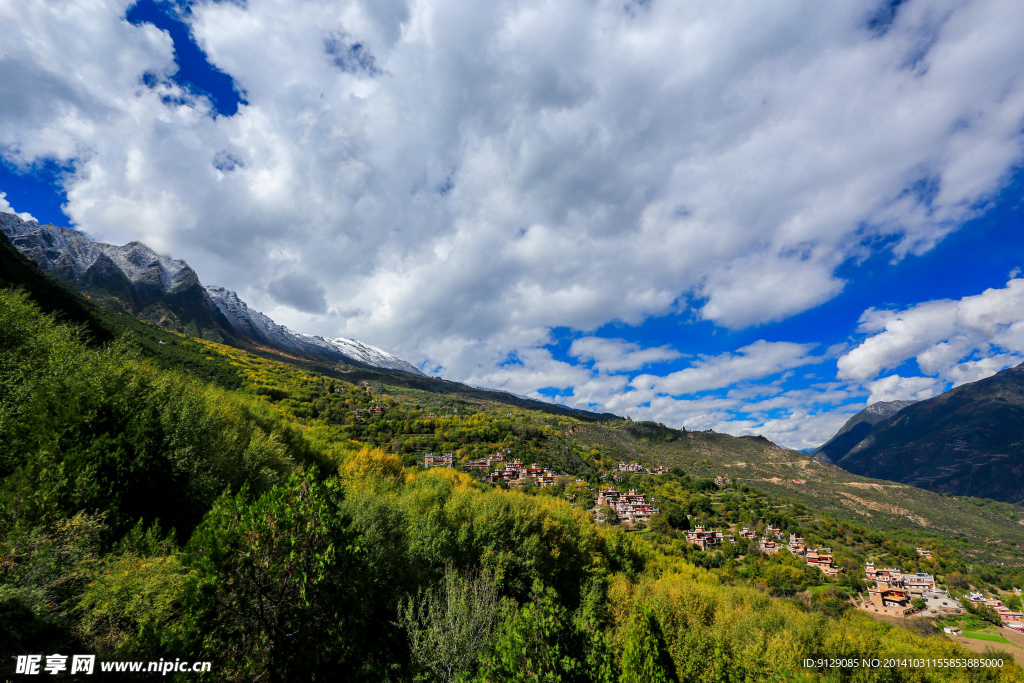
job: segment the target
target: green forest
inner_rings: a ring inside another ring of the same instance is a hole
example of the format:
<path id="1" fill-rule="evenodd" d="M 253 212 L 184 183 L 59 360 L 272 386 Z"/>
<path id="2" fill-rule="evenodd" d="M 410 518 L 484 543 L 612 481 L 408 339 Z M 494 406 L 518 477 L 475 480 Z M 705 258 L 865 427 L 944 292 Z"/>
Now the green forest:
<path id="1" fill-rule="evenodd" d="M 869 558 L 939 575 L 951 589 L 1007 590 L 1024 582 L 1021 567 L 973 562 L 962 547 L 940 535 L 904 530 L 885 532 L 745 484 L 720 485 L 679 463 L 661 477 L 626 475 L 616 484 L 654 496 L 661 510 L 642 531 L 591 514 L 592 490 L 603 486 L 618 453 L 570 434 L 577 429 L 607 429 L 635 440 L 672 441 L 679 432 L 592 420 L 364 381 L 344 367 L 316 368 L 161 331 L 150 336 L 130 326 L 104 337 L 41 308 L 22 290 L 0 289 L 0 650 L 11 678 L 14 656 L 26 654 L 95 653 L 100 660 L 209 660 L 211 672 L 170 675 L 179 680 L 296 681 L 300 680 L 655 683 L 663 681 L 1024 681 L 1024 671 L 1007 656 L 1001 666 L 863 668 L 859 660 L 977 658 L 933 628 L 899 628 L 852 609 L 849 597 L 863 590 L 863 563 Z M 778 526 L 833 549 L 843 572 L 832 582 L 787 552 L 765 557 L 743 542 L 707 553 L 686 542 L 685 530 L 696 524 Z M 564 474 L 556 487 L 509 489 L 454 468 L 421 468 L 423 453 L 451 452 L 462 463 L 501 449 Z M 818 659 L 846 661 L 840 666 L 805 666 Z M 930 547 L 934 558 L 925 562 L 914 549 Z"/>

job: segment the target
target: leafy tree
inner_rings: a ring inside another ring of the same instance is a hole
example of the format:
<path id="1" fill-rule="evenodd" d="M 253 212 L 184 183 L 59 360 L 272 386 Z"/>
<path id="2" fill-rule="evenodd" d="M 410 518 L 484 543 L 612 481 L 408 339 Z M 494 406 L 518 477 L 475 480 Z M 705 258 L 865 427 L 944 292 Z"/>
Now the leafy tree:
<path id="1" fill-rule="evenodd" d="M 764 578 L 768 587 L 773 593 L 784 594 L 791 594 L 806 587 L 806 580 L 804 570 L 789 566 L 772 564 L 764 569 Z"/>
<path id="2" fill-rule="evenodd" d="M 633 616 L 628 626 L 624 651 L 622 657 L 622 670 L 621 683 L 668 683 L 676 680 L 674 673 L 674 666 L 667 650 L 664 637 L 657 619 L 650 612 L 638 611 Z"/>
<path id="3" fill-rule="evenodd" d="M 360 540 L 350 530 L 340 507 L 343 495 L 339 485 L 331 481 L 322 483 L 309 473 L 293 475 L 284 485 L 278 485 L 251 504 L 244 493 L 220 498 L 186 547 L 186 564 L 196 570 L 186 590 L 185 610 L 189 618 L 182 635 L 210 656 L 226 662 L 233 676 L 284 681 L 324 676 L 357 662 L 365 639 L 375 634 L 365 632 L 364 604 L 359 595 L 365 581 Z"/>
<path id="4" fill-rule="evenodd" d="M 967 590 L 969 587 L 969 583 L 963 575 L 963 574 L 955 570 L 946 576 L 946 582 L 949 587 Z"/>
<path id="5" fill-rule="evenodd" d="M 839 617 L 852 607 L 848 600 L 849 595 L 836 585 L 829 585 L 824 590 L 814 593 L 811 600 L 811 606 L 814 611 L 819 612 L 832 617 Z"/>
<path id="6" fill-rule="evenodd" d="M 658 514 L 652 515 L 647 526 L 649 530 L 667 535 L 671 535 L 673 530 L 669 523 L 665 514 L 661 513 L 656 513 Z"/>
<path id="7" fill-rule="evenodd" d="M 386 453 L 378 448 L 370 448 L 366 447 L 361 450 L 343 466 L 342 471 L 347 478 L 356 479 L 365 479 L 370 477 L 386 479 L 390 479 L 400 484 L 405 481 L 405 472 L 401 461 L 398 456 Z"/>
<path id="8" fill-rule="evenodd" d="M 0 656 L 12 656 L 51 647 L 51 651 L 62 651 L 77 643 L 73 630 L 76 597 L 87 583 L 99 559 L 100 538 L 104 529 L 101 518 L 80 513 L 70 519 L 60 520 L 50 527 L 37 527 L 25 532 L 17 531 L 9 535 L 0 545 L 0 557 L 4 558 L 0 574 Z"/>
<path id="9" fill-rule="evenodd" d="M 921 598 L 912 598 L 910 602 L 913 608 L 918 611 L 924 610 L 926 606 L 926 601 Z"/>
<path id="10" fill-rule="evenodd" d="M 680 506 L 670 502 L 666 502 L 663 507 L 663 513 L 672 527 L 679 530 L 690 530 L 690 524 L 685 511 Z"/>
<path id="11" fill-rule="evenodd" d="M 604 552 L 613 571 L 622 572 L 627 576 L 636 580 L 643 570 L 645 562 L 643 557 L 634 545 L 630 536 L 614 526 L 605 537 L 605 547 Z"/>
<path id="12" fill-rule="evenodd" d="M 709 515 L 714 512 L 713 506 L 710 497 L 703 495 L 697 495 L 690 499 L 690 508 L 692 514 L 702 513 Z M 710 485 L 714 486 L 714 482 L 712 480 Z"/>
<path id="13" fill-rule="evenodd" d="M 569 484 L 566 488 L 566 494 L 570 501 L 585 510 L 589 510 L 594 507 L 595 497 L 589 485 L 585 482 L 573 483 Z"/>
<path id="14" fill-rule="evenodd" d="M 0 290 L 0 454 L 0 475 L 6 475 L 0 488 L 0 525 L 49 525 L 83 510 L 106 513 L 104 521 L 116 540 L 141 518 L 149 523 L 158 518 L 188 535 L 225 486 L 237 490 L 246 481 L 257 493 L 266 490 L 293 468 L 296 460 L 310 462 L 316 459 L 300 434 L 267 407 L 215 389 L 190 378 L 157 369 L 135 357 L 125 341 L 99 350 L 86 347 L 74 329 L 55 323 L 18 296 Z"/>
<path id="15" fill-rule="evenodd" d="M 154 658 L 154 653 L 187 655 L 175 638 L 182 616 L 179 603 L 190 574 L 181 565 L 179 554 L 147 557 L 129 553 L 108 555 L 96 570 L 78 602 L 79 618 L 78 629 L 84 640 L 93 651 L 111 658 Z"/>
<path id="16" fill-rule="evenodd" d="M 531 600 L 518 609 L 513 603 L 505 602 L 505 615 L 497 629 L 491 645 L 481 658 L 481 664 L 477 680 L 483 683 L 567 683 L 578 680 L 586 674 L 580 656 L 583 649 L 580 635 L 564 607 L 560 605 L 555 592 L 537 582 L 533 588 Z"/>
<path id="17" fill-rule="evenodd" d="M 618 524 L 620 520 L 615 510 L 605 503 L 598 508 L 598 520 L 603 523 L 614 525 Z"/>
<path id="18" fill-rule="evenodd" d="M 439 585 L 428 587 L 406 601 L 400 606 L 399 621 L 408 633 L 409 643 L 414 660 L 436 680 L 446 683 L 453 683 L 472 674 L 479 654 L 487 644 L 498 617 L 499 604 L 496 589 L 487 573 L 470 573 L 462 575 L 448 565 Z"/>

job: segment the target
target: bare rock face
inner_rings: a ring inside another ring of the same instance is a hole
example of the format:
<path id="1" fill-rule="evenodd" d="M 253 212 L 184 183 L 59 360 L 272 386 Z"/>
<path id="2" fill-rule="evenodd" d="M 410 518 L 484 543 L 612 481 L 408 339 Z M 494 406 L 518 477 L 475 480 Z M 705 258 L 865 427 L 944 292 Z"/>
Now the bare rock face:
<path id="1" fill-rule="evenodd" d="M 195 272 L 186 262 L 158 254 L 141 242 L 134 241 L 122 246 L 100 243 L 73 229 L 23 220 L 15 214 L 0 213 L 0 229 L 23 255 L 37 263 L 43 271 L 58 278 L 74 288 L 115 309 L 186 333 L 228 343 L 249 343 L 316 358 L 423 375 L 415 366 L 380 349 L 355 340 L 340 338 L 332 340 L 292 331 L 250 307 L 233 292 L 221 287 L 204 287 Z"/>

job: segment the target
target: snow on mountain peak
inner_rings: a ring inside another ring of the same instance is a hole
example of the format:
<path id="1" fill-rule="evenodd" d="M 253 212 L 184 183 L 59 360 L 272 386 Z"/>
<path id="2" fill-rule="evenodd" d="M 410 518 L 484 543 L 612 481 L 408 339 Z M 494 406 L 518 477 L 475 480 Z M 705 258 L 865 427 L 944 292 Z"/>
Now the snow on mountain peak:
<path id="1" fill-rule="evenodd" d="M 895 400 L 893 401 L 882 401 L 871 404 L 865 408 L 865 412 L 878 415 L 889 416 L 916 402 L 912 400 Z"/>
<path id="2" fill-rule="evenodd" d="M 250 307 L 233 292 L 221 287 L 207 286 L 206 290 L 212 302 L 237 330 L 247 336 L 254 337 L 267 343 L 301 353 L 311 353 L 319 355 L 325 352 L 344 356 L 363 364 L 378 368 L 398 370 L 418 375 L 424 374 L 414 365 L 378 348 L 353 339 L 339 338 L 331 340 L 320 336 L 297 332 L 276 323 L 266 315 Z"/>
<path id="3" fill-rule="evenodd" d="M 338 338 L 331 340 L 324 340 L 331 343 L 343 353 L 360 361 L 373 366 L 404 371 L 419 375 L 424 375 L 421 371 L 411 364 L 381 349 L 353 339 L 343 338 Z"/>
<path id="4" fill-rule="evenodd" d="M 201 286 L 197 275 L 185 261 L 158 254 L 142 242 L 135 241 L 119 246 L 95 242 L 79 231 L 50 224 L 40 226 L 36 221 L 27 221 L 15 214 L 0 211 L 0 229 L 9 237 L 16 248 L 38 264 L 44 271 L 73 283 L 94 266 L 105 273 L 118 271 L 131 282 L 134 287 L 169 294 L 180 292 L 186 287 Z M 369 366 L 423 375 L 415 366 L 381 349 L 352 339 L 340 338 L 331 340 L 318 336 L 295 332 L 277 323 L 261 312 L 250 307 L 233 292 L 223 287 L 206 286 L 201 289 L 208 303 L 223 315 L 231 328 L 242 337 L 285 351 L 340 361 L 347 359 Z"/>
<path id="5" fill-rule="evenodd" d="M 69 272 L 74 277 L 79 277 L 105 256 L 134 284 L 142 281 L 159 282 L 161 291 L 168 293 L 181 284 L 188 283 L 198 278 L 186 262 L 158 254 L 143 243 L 135 241 L 123 246 L 118 246 L 94 241 L 80 231 L 51 224 L 40 225 L 33 221 L 24 221 L 14 214 L 0 213 L 0 227 L 16 247 L 37 263 L 47 272 L 56 269 Z"/>

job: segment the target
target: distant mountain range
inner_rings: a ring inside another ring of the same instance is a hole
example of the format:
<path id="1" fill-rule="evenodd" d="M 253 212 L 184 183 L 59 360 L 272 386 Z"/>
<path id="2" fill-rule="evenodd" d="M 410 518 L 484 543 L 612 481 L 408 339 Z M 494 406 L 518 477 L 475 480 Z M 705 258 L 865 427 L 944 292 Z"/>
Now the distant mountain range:
<path id="1" fill-rule="evenodd" d="M 111 308 L 190 335 L 241 346 L 267 347 L 277 351 L 328 360 L 423 375 L 415 366 L 381 349 L 347 338 L 331 339 L 293 331 L 250 307 L 233 292 L 221 287 L 203 286 L 195 272 L 186 262 L 158 254 L 139 241 L 120 246 L 95 242 L 80 232 L 51 224 L 41 225 L 9 213 L 0 213 L 0 229 L 20 252 L 49 274 Z"/>
<path id="2" fill-rule="evenodd" d="M 960 386 L 933 398 L 918 402 L 895 402 L 873 405 L 851 418 L 839 433 L 815 452 L 814 457 L 823 462 L 830 462 L 854 474 L 904 483 L 933 491 L 994 499 L 1024 505 L 1024 368 L 1023 364 L 1002 371 L 991 377 Z"/>
<path id="3" fill-rule="evenodd" d="M 24 290 L 28 296 L 43 312 L 53 315 L 60 321 L 81 326 L 87 343 L 100 345 L 123 337 L 144 358 L 163 368 L 189 373 L 205 381 L 233 389 L 237 377 L 234 372 L 223 373 L 224 367 L 210 358 L 190 339 L 180 339 L 164 329 L 140 320 L 138 316 L 115 310 L 97 300 L 102 296 L 86 296 L 49 274 L 15 248 L 4 231 L 0 228 L 0 288 L 15 287 Z M 516 395 L 505 391 L 473 387 L 437 377 L 350 361 L 345 368 L 332 367 L 337 361 L 276 350 L 264 347 L 268 357 L 353 383 L 361 383 L 385 392 L 388 388 L 427 392 L 448 402 L 452 408 L 467 407 L 471 404 L 507 405 L 571 416 L 584 420 L 617 420 L 622 418 L 610 413 L 598 413 Z M 235 338 L 231 344 L 252 351 L 253 344 Z M 0 213 L 0 223 L 4 222 L 6 214 Z"/>

